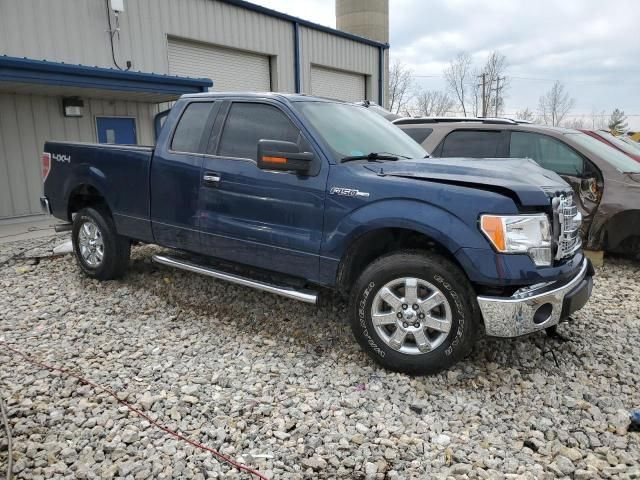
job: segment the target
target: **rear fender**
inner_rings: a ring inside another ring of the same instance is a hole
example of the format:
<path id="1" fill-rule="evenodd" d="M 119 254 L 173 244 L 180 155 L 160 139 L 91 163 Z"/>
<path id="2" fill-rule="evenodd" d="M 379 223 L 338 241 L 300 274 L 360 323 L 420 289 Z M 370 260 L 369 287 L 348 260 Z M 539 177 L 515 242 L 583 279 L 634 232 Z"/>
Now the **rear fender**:
<path id="1" fill-rule="evenodd" d="M 80 185 L 86 185 L 95 189 L 104 199 L 108 207 L 112 207 L 113 203 L 113 199 L 109 197 L 109 190 L 106 176 L 103 171 L 94 166 L 87 164 L 82 164 L 75 166 L 71 175 L 64 180 L 65 203 L 68 207 L 72 195 Z"/>

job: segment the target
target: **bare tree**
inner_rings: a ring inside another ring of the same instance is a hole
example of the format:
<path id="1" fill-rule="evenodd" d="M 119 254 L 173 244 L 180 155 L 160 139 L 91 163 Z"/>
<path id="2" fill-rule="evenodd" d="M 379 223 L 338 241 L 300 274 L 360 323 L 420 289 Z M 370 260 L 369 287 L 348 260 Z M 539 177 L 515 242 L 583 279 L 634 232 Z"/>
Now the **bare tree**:
<path id="1" fill-rule="evenodd" d="M 582 116 L 578 117 L 574 117 L 565 121 L 563 125 L 568 128 L 578 129 L 582 129 L 585 128 L 585 118 Z"/>
<path id="2" fill-rule="evenodd" d="M 561 82 L 556 80 L 550 90 L 540 97 L 538 106 L 539 114 L 543 122 L 547 125 L 558 126 L 567 115 L 570 110 L 575 106 L 575 99 L 571 98 L 568 92 L 566 92 L 564 86 Z"/>
<path id="3" fill-rule="evenodd" d="M 477 69 L 472 72 L 471 78 L 471 83 L 469 87 L 469 98 L 468 109 L 471 114 L 476 117 L 481 116 L 483 112 L 482 105 L 482 86 L 481 81 L 482 69 Z"/>
<path id="4" fill-rule="evenodd" d="M 432 90 L 420 90 L 415 97 L 413 108 L 412 108 L 414 115 L 423 116 L 443 116 L 450 111 L 455 106 L 455 101 L 451 98 L 447 92 Z"/>
<path id="5" fill-rule="evenodd" d="M 408 104 L 411 99 L 412 81 L 412 70 L 399 60 L 395 60 L 392 64 L 389 73 L 389 110 L 397 114 L 401 111 L 405 111 Z"/>
<path id="6" fill-rule="evenodd" d="M 608 116 L 604 110 L 598 111 L 593 107 L 590 117 L 591 123 L 591 129 L 606 129 L 608 122 Z"/>
<path id="7" fill-rule="evenodd" d="M 458 105 L 462 110 L 464 116 L 467 116 L 467 104 L 470 84 L 476 80 L 471 77 L 471 56 L 466 52 L 462 52 L 455 57 L 444 71 L 444 75 L 448 88 Z"/>
<path id="8" fill-rule="evenodd" d="M 523 120 L 533 122 L 535 121 L 535 115 L 533 111 L 527 107 L 523 109 L 515 112 L 515 118 L 519 120 Z"/>
<path id="9" fill-rule="evenodd" d="M 507 64 L 506 56 L 496 50 L 490 53 L 480 74 L 485 73 L 485 87 L 483 100 L 486 107 L 486 113 L 493 112 L 496 117 L 504 110 L 504 95 L 509 85 L 509 80 L 505 75 Z"/>

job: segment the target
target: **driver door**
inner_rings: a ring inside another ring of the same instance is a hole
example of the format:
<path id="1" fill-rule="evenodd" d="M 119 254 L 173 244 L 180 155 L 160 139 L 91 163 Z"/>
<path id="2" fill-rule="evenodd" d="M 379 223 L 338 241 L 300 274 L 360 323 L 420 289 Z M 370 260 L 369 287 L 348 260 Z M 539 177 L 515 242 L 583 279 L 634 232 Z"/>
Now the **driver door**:
<path id="1" fill-rule="evenodd" d="M 327 178 L 329 167 L 328 162 L 313 149 L 299 125 L 278 102 L 262 101 L 229 101 L 225 103 L 214 128 L 202 166 L 199 205 L 201 245 L 204 251 L 212 256 L 257 267 L 291 274 L 310 279 L 318 278 L 319 257 L 323 228 L 323 216 Z M 309 174 L 263 170 L 257 167 L 258 142 L 262 139 L 296 142 L 300 150 L 315 153 L 314 165 Z"/>

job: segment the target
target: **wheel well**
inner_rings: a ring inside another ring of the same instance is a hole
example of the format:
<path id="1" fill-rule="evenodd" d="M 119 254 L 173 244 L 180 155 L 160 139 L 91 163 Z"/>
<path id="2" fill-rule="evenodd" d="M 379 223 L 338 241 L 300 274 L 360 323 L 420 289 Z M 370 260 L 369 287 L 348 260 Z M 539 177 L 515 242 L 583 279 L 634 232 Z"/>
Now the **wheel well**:
<path id="1" fill-rule="evenodd" d="M 415 249 L 432 251 L 439 254 L 460 266 L 454 256 L 442 245 L 422 233 L 407 229 L 397 228 L 387 228 L 370 231 L 364 234 L 353 241 L 343 256 L 338 270 L 337 283 L 338 289 L 345 292 L 349 290 L 358 277 L 370 263 L 381 256 L 398 250 Z"/>
<path id="2" fill-rule="evenodd" d="M 610 251 L 618 249 L 627 240 L 633 240 L 633 237 L 640 237 L 640 210 L 626 210 L 615 215 L 606 223 L 604 231 L 604 249 Z"/>
<path id="3" fill-rule="evenodd" d="M 69 197 L 67 216 L 70 221 L 71 221 L 73 213 L 87 207 L 101 207 L 107 209 L 110 214 L 110 210 L 106 201 L 102 194 L 94 187 L 90 185 L 84 184 L 75 188 L 72 192 Z"/>

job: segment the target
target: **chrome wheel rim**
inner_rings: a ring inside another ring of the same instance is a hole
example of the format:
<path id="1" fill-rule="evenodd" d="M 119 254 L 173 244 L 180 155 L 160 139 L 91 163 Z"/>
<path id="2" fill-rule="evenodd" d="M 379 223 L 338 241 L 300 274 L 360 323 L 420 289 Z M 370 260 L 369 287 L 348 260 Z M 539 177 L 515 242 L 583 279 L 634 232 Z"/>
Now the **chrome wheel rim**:
<path id="1" fill-rule="evenodd" d="M 85 220 L 79 228 L 78 241 L 79 251 L 84 262 L 91 267 L 98 267 L 102 263 L 104 256 L 104 243 L 101 231 L 95 223 L 90 220 Z"/>
<path id="2" fill-rule="evenodd" d="M 451 328 L 452 320 L 451 308 L 445 295 L 434 285 L 424 280 L 412 277 L 405 277 L 396 279 L 384 285 L 376 294 L 372 302 L 371 313 L 372 321 L 376 332 L 383 342 L 391 348 L 403 354 L 416 355 L 427 353 L 439 347 L 445 340 Z"/>

